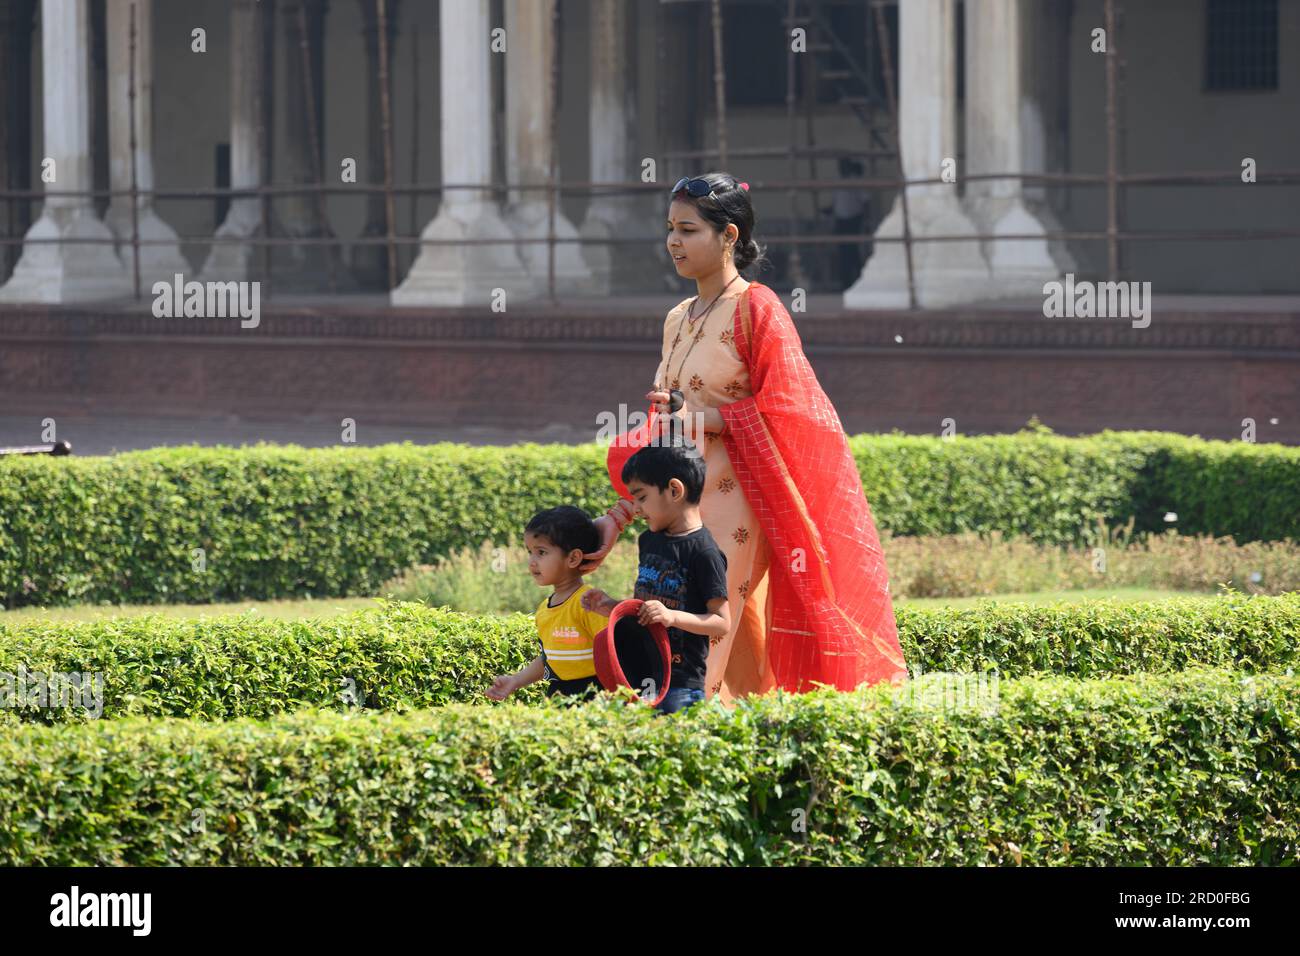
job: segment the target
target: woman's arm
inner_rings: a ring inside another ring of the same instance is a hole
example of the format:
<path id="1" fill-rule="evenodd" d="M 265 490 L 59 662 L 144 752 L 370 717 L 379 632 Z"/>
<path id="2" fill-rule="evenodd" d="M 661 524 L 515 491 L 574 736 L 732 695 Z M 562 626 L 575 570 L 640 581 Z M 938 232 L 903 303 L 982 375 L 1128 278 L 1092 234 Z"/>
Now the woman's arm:
<path id="1" fill-rule="evenodd" d="M 725 427 L 725 422 L 719 409 L 715 407 L 709 407 L 697 408 L 691 405 L 691 411 L 702 413 L 702 419 L 704 431 L 712 433 L 719 433 L 723 431 Z"/>
<path id="2" fill-rule="evenodd" d="M 600 547 L 596 552 L 584 553 L 584 560 L 578 569 L 580 574 L 586 575 L 597 569 L 613 547 L 622 531 L 634 516 L 636 507 L 630 499 L 620 499 L 618 503 L 609 509 L 606 513 L 593 521 L 600 538 Z"/>
<path id="3" fill-rule="evenodd" d="M 706 406 L 698 406 L 686 399 L 678 418 L 687 422 L 691 427 L 685 433 L 695 441 L 693 427 L 698 422 L 705 433 L 721 433 L 726 427 L 725 420 L 718 407 Z M 668 392 L 652 392 L 647 396 L 664 416 L 660 421 L 664 424 L 667 420 L 670 396 Z"/>

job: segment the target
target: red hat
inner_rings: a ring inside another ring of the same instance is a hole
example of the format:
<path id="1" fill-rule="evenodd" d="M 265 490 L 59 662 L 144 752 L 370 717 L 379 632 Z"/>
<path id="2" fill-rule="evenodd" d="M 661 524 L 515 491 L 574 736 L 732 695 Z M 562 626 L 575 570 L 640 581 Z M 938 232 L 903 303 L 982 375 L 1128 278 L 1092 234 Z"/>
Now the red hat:
<path id="1" fill-rule="evenodd" d="M 650 706 L 656 706 L 663 700 L 670 686 L 671 672 L 671 648 L 666 628 L 658 623 L 645 627 L 638 622 L 637 616 L 644 601 L 637 599 L 627 599 L 615 606 L 610 615 L 608 625 L 596 636 L 593 647 L 594 664 L 599 681 L 607 691 L 626 686 L 640 691 L 644 679 L 651 679 L 658 687 L 658 694 Z"/>

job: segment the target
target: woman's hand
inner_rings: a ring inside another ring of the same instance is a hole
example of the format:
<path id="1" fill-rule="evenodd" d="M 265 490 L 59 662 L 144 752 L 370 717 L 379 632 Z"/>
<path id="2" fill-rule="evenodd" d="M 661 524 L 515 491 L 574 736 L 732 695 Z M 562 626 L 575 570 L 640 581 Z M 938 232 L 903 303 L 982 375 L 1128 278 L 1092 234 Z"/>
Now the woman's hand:
<path id="1" fill-rule="evenodd" d="M 720 433 L 725 426 L 719 409 L 709 406 L 696 405 L 684 397 L 682 407 L 676 415 L 680 425 L 680 433 L 685 435 L 693 444 L 698 444 L 704 439 L 704 433 Z M 647 400 L 653 403 L 660 414 L 658 418 L 659 436 L 666 436 L 668 426 L 670 394 L 665 391 L 652 390 L 646 394 Z"/>
<path id="2" fill-rule="evenodd" d="M 670 418 L 674 418 L 678 421 L 675 427 L 678 434 L 682 435 L 693 444 L 698 444 L 703 438 L 702 434 L 697 435 L 696 431 L 700 421 L 697 408 L 683 396 L 683 405 L 674 415 L 670 410 L 671 396 L 667 391 L 650 391 L 645 398 L 654 404 L 658 415 L 656 419 L 658 430 L 658 437 L 663 438 L 669 437 Z"/>
<path id="3" fill-rule="evenodd" d="M 578 569 L 578 573 L 584 575 L 591 573 L 599 567 L 616 542 L 620 533 L 620 524 L 608 513 L 597 518 L 593 522 L 599 534 L 600 546 L 597 551 L 584 553 L 584 560 Z M 636 505 L 627 499 L 621 499 L 610 511 L 617 509 L 622 512 L 624 526 L 635 516 Z"/>

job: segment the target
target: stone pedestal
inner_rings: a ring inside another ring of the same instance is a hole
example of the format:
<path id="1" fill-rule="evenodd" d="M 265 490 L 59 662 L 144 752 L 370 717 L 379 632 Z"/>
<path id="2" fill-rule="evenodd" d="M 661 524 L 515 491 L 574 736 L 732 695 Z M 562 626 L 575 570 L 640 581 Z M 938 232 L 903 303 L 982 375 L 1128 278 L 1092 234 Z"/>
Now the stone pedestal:
<path id="1" fill-rule="evenodd" d="M 1027 79 L 1026 41 L 1034 32 L 1026 29 L 1026 17 L 1031 15 L 1022 0 L 966 0 L 967 80 L 966 125 L 969 173 L 1004 172 L 1042 172 L 1045 167 L 1045 143 Z M 967 194 L 968 209 L 982 231 L 995 235 L 1036 235 L 1043 238 L 1020 240 L 989 239 L 982 246 L 990 271 L 990 286 L 983 298 L 1039 296 L 1045 283 L 1055 279 L 1074 264 L 1060 243 L 1054 244 L 1058 254 L 1067 258 L 1058 263 L 1046 234 L 1060 227 L 1041 199 L 1034 202 L 1020 180 L 982 180 L 969 183 Z"/>
<path id="2" fill-rule="evenodd" d="M 45 201 L 42 215 L 28 230 L 23 252 L 9 281 L 0 290 L 0 301 L 61 303 L 131 296 L 132 281 L 114 250 L 111 230 L 96 216 L 91 198 L 50 195 Z M 92 189 L 89 144 L 89 104 L 88 91 L 89 29 L 87 0 L 41 0 L 45 158 L 54 162 L 55 180 L 46 185 L 49 190 Z M 107 243 L 81 244 L 83 239 L 111 240 Z M 50 244 L 32 240 L 59 240 Z"/>
<path id="3" fill-rule="evenodd" d="M 590 147 L 590 179 L 595 182 L 626 182 L 639 178 L 639 165 L 632 149 L 636 141 L 635 46 L 629 39 L 629 27 L 637 12 L 622 0 L 591 0 Z M 584 243 L 581 248 L 598 292 L 661 291 L 662 264 L 655 249 L 626 244 Z M 646 224 L 654 222 L 655 212 L 642 194 L 630 193 L 619 195 L 593 195 L 580 228 L 583 238 L 604 239 L 651 233 Z"/>
<path id="4" fill-rule="evenodd" d="M 152 158 L 152 0 L 106 0 L 109 129 L 109 171 L 112 190 L 130 189 L 132 180 L 130 86 L 131 65 L 130 10 L 135 5 L 135 180 L 139 191 L 154 189 Z M 136 224 L 141 240 L 152 240 L 139 246 L 139 269 L 142 295 L 148 295 L 155 281 L 171 283 L 176 273 L 190 277 L 191 265 L 182 253 L 176 231 L 155 212 L 152 196 L 137 197 Z M 130 196 L 114 197 L 104 219 L 119 241 L 118 254 L 129 274 L 133 276 L 132 217 Z"/>
<path id="5" fill-rule="evenodd" d="M 506 174 L 508 180 L 536 184 L 549 181 L 552 143 L 551 126 L 552 105 L 550 95 L 553 46 L 553 11 L 556 0 L 505 0 L 507 40 L 506 67 Z M 546 238 L 549 232 L 549 213 L 547 193 L 541 189 L 512 190 L 505 213 L 506 221 L 517 238 Z M 554 261 L 556 293 L 562 295 L 591 295 L 600 290 L 577 242 L 556 243 Z M 548 290 L 549 249 L 545 242 L 520 243 L 519 253 L 540 295 Z M 557 239 L 578 239 L 578 230 L 564 214 L 557 196 L 553 228 Z"/>
<path id="6" fill-rule="evenodd" d="M 905 176 L 910 179 L 935 178 L 942 174 L 944 160 L 956 159 L 955 30 L 954 0 L 910 0 L 900 6 L 899 102 L 901 151 Z M 965 241 L 922 242 L 912 245 L 912 257 L 918 306 L 933 307 L 980 297 L 988 282 L 989 272 L 977 240 Z M 860 278 L 842 296 L 847 308 L 905 308 L 908 304 L 908 276 L 904 245 L 899 242 L 877 242 Z M 975 235 L 978 230 L 962 206 L 955 182 L 912 186 L 907 191 L 911 235 Z M 904 229 L 901 195 L 876 232 L 877 238 L 901 237 Z"/>
<path id="7" fill-rule="evenodd" d="M 390 293 L 390 301 L 397 306 L 439 305 L 450 306 L 491 304 L 496 289 L 505 291 L 508 302 L 531 298 L 537 293 L 500 212 L 486 190 L 446 190 L 437 216 L 423 229 L 422 238 L 456 240 L 454 244 L 423 247 L 404 281 Z M 457 183 L 488 183 L 491 178 L 491 106 L 489 60 L 488 9 L 480 0 L 440 0 L 440 47 L 441 145 L 443 181 Z M 508 240 L 490 244 L 462 244 L 469 239 Z"/>
<path id="8" fill-rule="evenodd" d="M 268 10 L 255 0 L 233 0 L 231 7 L 230 73 L 231 81 L 230 116 L 230 176 L 232 188 L 251 188 L 263 184 L 263 157 L 265 138 L 268 134 L 267 75 Z M 261 276 L 261 248 L 245 242 L 219 242 L 213 244 L 201 273 L 202 281 L 245 281 Z M 243 240 L 260 237 L 262 232 L 261 200 L 256 197 L 237 197 L 231 201 L 225 218 L 214 234 L 220 239 Z"/>

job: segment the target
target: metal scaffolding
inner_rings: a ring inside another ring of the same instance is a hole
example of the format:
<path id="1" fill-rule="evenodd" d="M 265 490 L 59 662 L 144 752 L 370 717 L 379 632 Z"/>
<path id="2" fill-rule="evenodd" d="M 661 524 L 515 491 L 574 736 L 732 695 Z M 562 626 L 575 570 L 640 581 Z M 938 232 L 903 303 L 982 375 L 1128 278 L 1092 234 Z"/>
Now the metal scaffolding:
<path id="1" fill-rule="evenodd" d="M 384 244 L 388 250 L 388 288 L 398 285 L 396 248 L 414 246 L 548 243 L 548 296 L 555 302 L 555 246 L 564 242 L 640 245 L 660 245 L 663 235 L 559 238 L 555 226 L 560 195 L 633 194 L 661 191 L 660 183 L 563 181 L 558 178 L 557 100 L 560 56 L 553 54 L 549 84 L 552 150 L 547 183 L 394 183 L 393 178 L 393 116 L 388 87 L 389 61 L 386 0 L 373 0 L 377 17 L 384 162 L 383 184 L 326 185 L 321 168 L 320 139 L 310 76 L 306 77 L 307 114 L 313 149 L 315 182 L 238 188 L 139 189 L 135 155 L 136 31 L 134 4 L 130 16 L 128 96 L 130 101 L 131 181 L 127 190 L 0 190 L 0 200 L 7 205 L 54 196 L 103 198 L 129 196 L 132 208 L 130 244 L 135 297 L 140 299 L 140 247 L 178 241 L 140 237 L 137 205 L 141 196 L 167 200 L 257 197 L 261 202 L 262 233 L 252 237 L 220 238 L 212 235 L 179 237 L 180 243 L 244 243 L 262 249 L 262 278 L 273 280 L 271 249 L 277 246 Z M 790 140 L 782 146 L 733 147 L 729 144 L 726 116 L 726 74 L 721 49 L 724 20 L 721 0 L 710 0 L 710 20 L 715 58 L 714 91 L 718 149 L 667 151 L 666 158 L 721 156 L 724 165 L 729 158 L 786 157 L 791 172 L 787 179 L 751 180 L 751 187 L 788 193 L 794 210 L 796 197 L 837 187 L 898 194 L 903 222 L 902 236 L 806 232 L 795 227 L 786 235 L 764 234 L 765 243 L 792 248 L 791 272 L 802 273 L 798 251 L 802 246 L 897 242 L 904 243 L 911 308 L 917 307 L 913 261 L 914 243 L 1029 240 L 1102 241 L 1107 245 L 1107 277 L 1114 281 L 1121 275 L 1121 245 L 1129 241 L 1270 240 L 1300 238 L 1300 228 L 1146 231 L 1125 230 L 1120 213 L 1124 186 L 1230 185 L 1240 181 L 1235 173 L 1197 172 L 1126 174 L 1120 168 L 1122 76 L 1120 0 L 1103 0 L 1108 42 L 1106 62 L 1106 170 L 1104 174 L 1003 172 L 961 176 L 958 184 L 986 180 L 1018 180 L 1022 183 L 1101 187 L 1106 191 L 1106 228 L 1102 231 L 1066 230 L 1051 233 L 1007 234 L 914 235 L 908 207 L 908 187 L 945 182 L 943 178 L 905 178 L 899 153 L 897 79 L 884 12 L 898 0 L 871 0 L 870 34 L 883 72 L 884 90 L 851 103 L 869 131 L 867 148 L 849 150 L 796 145 L 797 113 L 794 56 L 787 57 L 786 101 Z M 396 196 L 437 197 L 450 190 L 486 191 L 503 197 L 509 191 L 545 190 L 548 202 L 548 231 L 542 238 L 428 240 L 420 236 L 413 214 L 408 234 L 397 233 Z M 344 239 L 336 236 L 288 237 L 271 235 L 271 203 L 276 196 L 315 195 L 324 221 L 328 195 L 366 196 L 378 192 L 384 194 L 386 235 Z M 844 155 L 897 161 L 898 175 L 829 179 L 797 176 L 798 160 Z M 819 0 L 773 0 L 786 5 L 785 23 L 826 26 L 818 11 Z M 4 235 L 0 246 L 66 243 L 117 244 L 118 239 L 33 239 Z M 874 124 L 864 119 L 881 103 L 887 109 L 893 146 L 874 140 Z M 1263 185 L 1300 185 L 1300 169 L 1260 173 L 1256 181 Z M 304 69 L 310 74 L 310 40 L 301 6 L 298 26 Z M 270 173 L 269 138 L 263 128 L 263 171 Z M 559 4 L 554 7 L 553 42 L 559 42 Z M 865 72 L 861 77 L 871 90 L 875 80 Z M 813 84 L 804 82 L 805 100 Z"/>

